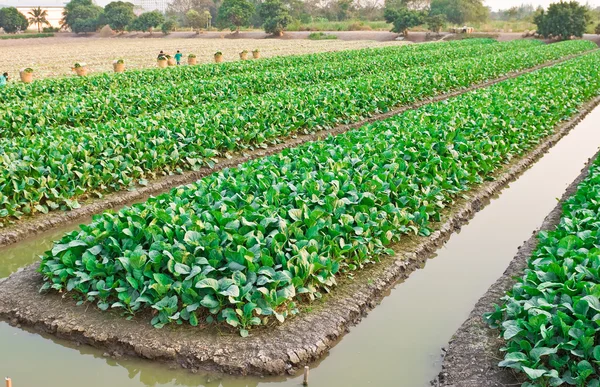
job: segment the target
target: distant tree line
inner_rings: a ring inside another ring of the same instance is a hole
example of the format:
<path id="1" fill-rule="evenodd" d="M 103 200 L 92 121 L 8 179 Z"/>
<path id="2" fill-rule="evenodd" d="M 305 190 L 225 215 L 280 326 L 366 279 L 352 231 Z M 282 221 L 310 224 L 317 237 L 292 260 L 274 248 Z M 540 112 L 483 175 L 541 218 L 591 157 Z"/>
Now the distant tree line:
<path id="1" fill-rule="evenodd" d="M 393 24 L 392 31 L 406 35 L 409 29 L 413 27 L 425 24 L 428 26 L 429 30 L 437 33 L 448 23 L 462 25 L 467 22 L 484 22 L 489 18 L 490 10 L 484 5 L 482 0 L 432 0 L 429 2 L 421 0 L 385 0 L 384 16 L 386 21 Z"/>
<path id="2" fill-rule="evenodd" d="M 179 26 L 190 28 L 198 32 L 203 29 L 213 26 L 223 29 L 227 28 L 237 32 L 243 27 L 261 27 L 268 33 L 279 35 L 294 21 L 304 24 L 322 21 L 362 20 L 366 21 L 385 20 L 393 25 L 393 31 L 403 33 L 413 26 L 427 24 L 432 31 L 440 31 L 446 23 L 462 24 L 468 21 L 485 21 L 489 16 L 489 9 L 483 5 L 482 0 L 386 0 L 383 7 L 378 0 L 177 0 L 172 1 L 164 15 L 156 11 L 148 12 L 136 16 L 133 3 L 118 1 L 110 3 L 104 8 L 95 5 L 92 0 L 72 0 L 66 6 L 62 25 L 77 33 L 92 32 L 107 24 L 115 31 L 152 31 L 160 26 L 165 34 Z"/>
<path id="3" fill-rule="evenodd" d="M 108 24 L 115 32 L 132 31 L 152 32 L 158 28 L 166 34 L 178 27 L 187 27 L 197 32 L 214 26 L 220 29 L 227 28 L 237 32 L 243 27 L 261 27 L 268 33 L 279 35 L 293 22 L 306 24 L 317 21 L 372 20 L 384 20 L 393 25 L 392 31 L 406 35 L 409 29 L 417 26 L 426 25 L 430 31 L 439 33 L 447 23 L 461 25 L 472 22 L 484 22 L 490 19 L 508 21 L 528 21 L 536 24 L 538 33 L 544 37 L 564 39 L 582 36 L 591 22 L 600 18 L 600 8 L 592 9 L 575 1 L 562 1 L 550 5 L 547 10 L 527 4 L 494 12 L 484 5 L 482 0 L 386 0 L 382 6 L 379 0 L 173 0 L 164 14 L 155 10 L 139 14 L 132 3 L 124 1 L 113 1 L 103 8 L 95 4 L 93 0 L 71 0 L 65 7 L 61 24 L 62 28 L 69 29 L 76 33 L 94 32 Z M 0 9 L 0 26 L 8 33 L 24 30 L 30 25 L 37 25 L 39 31 L 43 25 L 49 25 L 46 12 L 40 8 L 30 11 L 27 17 L 11 7 Z M 600 34 L 600 24 L 596 31 Z"/>

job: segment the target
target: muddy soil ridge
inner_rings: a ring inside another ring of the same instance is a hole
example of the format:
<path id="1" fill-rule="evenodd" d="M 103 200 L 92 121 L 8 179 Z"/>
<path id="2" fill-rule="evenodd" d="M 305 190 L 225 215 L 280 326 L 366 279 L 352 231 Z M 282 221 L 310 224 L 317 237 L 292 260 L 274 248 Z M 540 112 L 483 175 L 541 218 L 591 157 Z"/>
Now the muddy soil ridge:
<path id="1" fill-rule="evenodd" d="M 371 265 L 356 273 L 353 280 L 341 279 L 341 284 L 321 301 L 315 302 L 298 316 L 287 320 L 284 324 L 253 330 L 249 338 L 240 338 L 236 332 L 220 332 L 213 329 L 201 329 L 188 326 L 168 326 L 162 329 L 155 329 L 150 325 L 148 315 L 141 314 L 128 321 L 116 311 L 102 312 L 93 305 L 76 306 L 76 302 L 67 294 L 38 294 L 43 279 L 36 271 L 38 264 L 34 264 L 0 281 L 0 319 L 15 325 L 19 324 L 66 339 L 99 348 L 115 356 L 131 356 L 175 364 L 187 369 L 243 375 L 277 375 L 294 372 L 297 368 L 320 358 L 354 325 L 373 309 L 396 283 L 418 268 L 456 231 L 470 220 L 491 198 L 522 173 L 582 120 L 600 101 L 598 97 L 582 108 L 580 114 L 559 126 L 556 131 L 523 157 L 514 161 L 499 172 L 494 181 L 487 182 L 468 193 L 451 207 L 429 237 L 404 237 L 401 243 L 395 246 L 395 256 L 382 257 L 380 264 Z"/>
<path id="2" fill-rule="evenodd" d="M 492 311 L 494 303 L 500 305 L 501 299 L 507 291 L 511 289 L 516 282 L 515 278 L 522 276 L 533 251 L 537 248 L 539 232 L 553 229 L 559 223 L 563 213 L 562 208 L 564 201 L 576 193 L 578 186 L 589 174 L 589 169 L 600 153 L 599 151 L 590 160 L 581 173 L 566 190 L 556 206 L 547 216 L 538 230 L 533 232 L 532 237 L 522 245 L 504 273 L 488 290 L 476 304 L 468 318 L 453 336 L 445 353 L 441 371 L 437 378 L 432 384 L 438 387 L 488 387 L 517 386 L 528 380 L 524 374 L 517 374 L 514 370 L 498 367 L 498 363 L 504 358 L 504 353 L 499 350 L 506 343 L 500 338 L 498 329 L 490 329 L 483 320 L 483 314 Z"/>
<path id="3" fill-rule="evenodd" d="M 125 206 L 146 200 L 149 196 L 164 193 L 177 186 L 193 183 L 197 180 L 223 169 L 235 167 L 247 161 L 278 153 L 286 149 L 298 146 L 308 142 L 321 140 L 330 135 L 338 135 L 357 128 L 369 123 L 385 119 L 428 104 L 445 100 L 475 90 L 488 87 L 506 80 L 514 78 L 588 54 L 595 50 L 572 55 L 524 70 L 511 73 L 499 78 L 423 100 L 413 104 L 400 107 L 381 114 L 375 114 L 367 118 L 351 124 L 342 125 L 307 135 L 298 134 L 285 138 L 273 139 L 281 143 L 252 151 L 240 153 L 229 159 L 220 157 L 213 168 L 204 167 L 196 171 L 189 171 L 179 175 L 170 175 L 151 181 L 147 186 L 105 194 L 102 199 L 92 199 L 82 202 L 80 208 L 69 211 L 54 211 L 47 214 L 38 214 L 18 220 L 13 224 L 0 229 L 0 247 L 16 243 L 27 238 L 45 231 L 80 221 L 93 215 L 111 209 L 117 210 Z"/>

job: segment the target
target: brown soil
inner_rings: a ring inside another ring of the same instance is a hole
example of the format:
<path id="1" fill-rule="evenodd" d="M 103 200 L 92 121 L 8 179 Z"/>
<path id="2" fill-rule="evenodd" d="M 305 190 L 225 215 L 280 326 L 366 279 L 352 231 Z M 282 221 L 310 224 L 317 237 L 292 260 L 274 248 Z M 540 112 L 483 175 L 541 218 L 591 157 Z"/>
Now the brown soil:
<path id="1" fill-rule="evenodd" d="M 103 312 L 92 306 L 77 306 L 68 294 L 38 294 L 43 279 L 36 271 L 37 265 L 32 265 L 0 282 L 0 318 L 14 325 L 19 324 L 66 339 L 100 348 L 115 356 L 134 356 L 175 364 L 191 370 L 198 369 L 244 375 L 251 374 L 260 375 L 294 373 L 297 368 L 321 357 L 348 331 L 349 327 L 358 323 L 367 312 L 376 306 L 397 281 L 405 278 L 413 271 L 422 266 L 423 262 L 497 193 L 535 162 L 600 102 L 600 96 L 582 108 L 580 114 L 557 128 L 556 133 L 550 136 L 520 160 L 516 160 L 498 173 L 496 179 L 473 190 L 449 209 L 430 237 L 407 237 L 395 248 L 396 256 L 383 258 L 379 264 L 371 265 L 356 273 L 354 280 L 345 280 L 321 301 L 311 304 L 312 311 L 306 311 L 282 324 L 252 331 L 253 335 L 244 339 L 236 334 L 186 326 L 169 326 L 160 330 L 151 327 L 146 316 L 137 316 L 129 321 L 113 311 Z"/>
<path id="2" fill-rule="evenodd" d="M 514 285 L 516 277 L 521 277 L 531 255 L 537 246 L 539 231 L 549 230 L 553 228 L 560 222 L 563 202 L 575 193 L 580 182 L 588 175 L 590 166 L 600 153 L 597 153 L 588 163 L 582 172 L 568 188 L 557 205 L 545 219 L 539 230 L 533 233 L 532 237 L 521 246 L 517 254 L 501 277 L 489 289 L 477 303 L 468 318 L 453 336 L 446 351 L 441 372 L 432 384 L 436 386 L 471 387 L 487 387 L 516 386 L 527 380 L 521 375 L 517 375 L 513 370 L 498 367 L 498 363 L 505 357 L 499 349 L 504 345 L 504 341 L 500 338 L 498 330 L 488 328 L 482 318 L 483 314 L 492 310 L 494 304 L 501 304 L 500 298 Z"/>
<path id="3" fill-rule="evenodd" d="M 337 135 L 362 126 L 368 123 L 388 118 L 399 114 L 405 111 L 418 108 L 429 103 L 440 101 L 477 89 L 482 88 L 535 71 L 539 69 L 551 66 L 588 53 L 573 55 L 526 70 L 512 73 L 497 79 L 445 94 L 410 105 L 394 109 L 386 113 L 374 115 L 368 118 L 349 125 L 343 125 L 309 135 L 299 135 L 284 139 L 277 139 L 282 143 L 235 156 L 230 159 L 220 159 L 212 169 L 207 167 L 178 175 L 169 176 L 150 182 L 147 186 L 128 191 L 123 191 L 105 195 L 102 199 L 90 200 L 82 204 L 81 208 L 66 212 L 52 212 L 48 214 L 40 214 L 20 220 L 9 226 L 0 229 L 0 247 L 15 243 L 29 237 L 54 228 L 76 222 L 109 209 L 118 209 L 126 205 L 146 200 L 149 196 L 166 192 L 176 186 L 188 184 L 222 169 L 236 166 L 247 161 L 278 153 L 288 148 L 295 147 L 307 142 L 320 140 L 330 135 Z"/>

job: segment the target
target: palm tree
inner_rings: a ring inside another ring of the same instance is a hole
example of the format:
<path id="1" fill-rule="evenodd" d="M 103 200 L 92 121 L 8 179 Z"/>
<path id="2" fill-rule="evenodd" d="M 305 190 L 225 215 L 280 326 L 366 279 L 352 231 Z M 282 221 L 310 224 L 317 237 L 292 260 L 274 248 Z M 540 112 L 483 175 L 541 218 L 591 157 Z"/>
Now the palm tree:
<path id="1" fill-rule="evenodd" d="M 38 32 L 41 32 L 41 25 L 44 24 L 50 26 L 52 26 L 51 25 L 47 19 L 48 14 L 47 10 L 43 10 L 39 7 L 31 10 L 28 14 L 30 16 L 28 20 L 30 24 L 30 25 L 37 24 L 38 28 Z"/>

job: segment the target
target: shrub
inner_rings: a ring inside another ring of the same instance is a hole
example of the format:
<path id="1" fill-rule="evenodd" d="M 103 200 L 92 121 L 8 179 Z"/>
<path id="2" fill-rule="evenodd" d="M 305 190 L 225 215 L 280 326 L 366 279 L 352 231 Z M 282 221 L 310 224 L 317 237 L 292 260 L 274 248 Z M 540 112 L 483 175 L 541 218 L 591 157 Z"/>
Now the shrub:
<path id="1" fill-rule="evenodd" d="M 332 40 L 337 39 L 337 35 L 327 34 L 323 32 L 314 32 L 310 34 L 309 33 L 308 39 L 313 40 Z"/>

